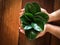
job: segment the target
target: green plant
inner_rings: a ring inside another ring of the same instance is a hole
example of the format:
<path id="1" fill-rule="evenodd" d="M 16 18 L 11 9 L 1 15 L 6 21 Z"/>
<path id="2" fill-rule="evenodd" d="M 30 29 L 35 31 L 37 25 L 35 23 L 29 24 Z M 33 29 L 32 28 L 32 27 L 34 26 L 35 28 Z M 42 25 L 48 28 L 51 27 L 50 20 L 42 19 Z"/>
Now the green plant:
<path id="1" fill-rule="evenodd" d="M 47 22 L 49 18 L 48 15 L 43 12 L 41 12 L 41 8 L 39 4 L 38 6 L 38 3 L 34 2 L 30 3 L 30 2 L 26 4 L 25 7 L 25 11 L 21 18 L 20 18 L 22 22 L 22 26 L 25 31 L 25 34 L 27 38 L 31 40 L 34 39 L 35 39 L 39 32 L 43 31 L 44 30 L 44 26 Z"/>

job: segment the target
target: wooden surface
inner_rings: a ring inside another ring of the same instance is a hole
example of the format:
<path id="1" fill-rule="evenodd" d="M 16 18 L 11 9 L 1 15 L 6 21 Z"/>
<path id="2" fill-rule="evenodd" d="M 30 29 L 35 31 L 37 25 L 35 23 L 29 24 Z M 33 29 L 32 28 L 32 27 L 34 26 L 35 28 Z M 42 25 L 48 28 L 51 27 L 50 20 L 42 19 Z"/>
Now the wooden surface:
<path id="1" fill-rule="evenodd" d="M 0 23 L 0 45 L 18 45 L 18 36 L 19 32 L 18 34 L 19 23 L 19 19 L 20 5 L 20 0 L 1 0 L 0 7 L 1 11 L 0 9 L 0 12 L 2 11 L 2 14 L 0 13 L 0 17 L 1 15 L 0 20 L 1 18 Z M 1 7 L 2 7 L 2 8 L 1 9 Z"/>

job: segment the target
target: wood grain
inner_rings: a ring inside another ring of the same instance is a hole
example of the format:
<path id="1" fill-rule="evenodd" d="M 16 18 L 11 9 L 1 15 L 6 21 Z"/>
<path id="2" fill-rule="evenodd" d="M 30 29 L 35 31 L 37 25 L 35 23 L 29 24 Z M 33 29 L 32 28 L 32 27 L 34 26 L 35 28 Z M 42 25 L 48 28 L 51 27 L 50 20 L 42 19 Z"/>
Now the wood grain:
<path id="1" fill-rule="evenodd" d="M 2 8 L 3 12 L 2 10 L 2 16 L 0 13 L 1 19 L 1 26 L 0 24 L 1 28 L 0 33 L 1 34 L 0 41 L 0 45 L 18 45 L 18 35 L 19 35 L 18 31 L 19 23 L 19 18 L 20 6 L 20 0 L 2 0 Z"/>

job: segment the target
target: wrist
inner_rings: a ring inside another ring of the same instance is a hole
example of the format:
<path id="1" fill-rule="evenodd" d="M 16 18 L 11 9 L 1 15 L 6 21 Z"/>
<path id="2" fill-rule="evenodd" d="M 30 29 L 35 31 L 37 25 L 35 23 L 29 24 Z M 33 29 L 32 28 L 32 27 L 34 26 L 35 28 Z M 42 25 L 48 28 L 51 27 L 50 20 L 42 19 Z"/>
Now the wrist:
<path id="1" fill-rule="evenodd" d="M 51 28 L 50 30 L 50 24 L 46 24 L 46 32 L 50 32 Z"/>

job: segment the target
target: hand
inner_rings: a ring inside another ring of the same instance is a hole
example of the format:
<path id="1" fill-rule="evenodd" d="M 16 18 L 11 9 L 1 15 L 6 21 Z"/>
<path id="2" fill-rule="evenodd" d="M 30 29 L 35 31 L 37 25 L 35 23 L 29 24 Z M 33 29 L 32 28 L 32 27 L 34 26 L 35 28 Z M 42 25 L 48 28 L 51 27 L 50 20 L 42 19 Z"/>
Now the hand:
<path id="1" fill-rule="evenodd" d="M 40 32 L 37 37 L 37 38 L 42 36 L 45 35 L 46 32 L 48 32 L 59 38 L 60 38 L 60 27 L 54 25 L 48 24 L 46 24 L 44 28 L 45 28 L 43 32 Z M 60 9 L 56 11 L 54 11 L 54 12 L 50 14 L 48 13 L 46 13 L 48 11 L 45 10 L 41 10 L 44 11 L 47 15 L 48 14 L 49 18 L 48 22 L 50 22 L 60 20 Z"/>
<path id="2" fill-rule="evenodd" d="M 49 24 L 46 24 L 45 27 L 44 31 L 38 34 L 37 38 L 42 36 L 45 35 L 46 32 L 48 32 L 60 39 L 60 27 L 58 26 L 53 25 Z M 46 13 L 49 15 L 49 19 L 48 22 L 60 20 L 60 8 L 59 10 L 53 12 L 53 13 L 50 14 Z"/>

